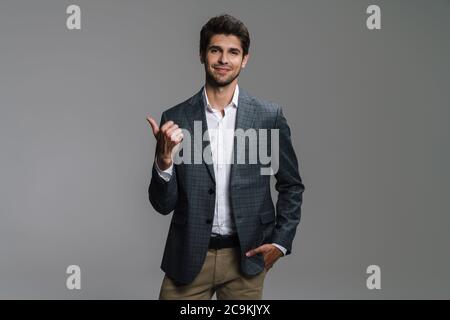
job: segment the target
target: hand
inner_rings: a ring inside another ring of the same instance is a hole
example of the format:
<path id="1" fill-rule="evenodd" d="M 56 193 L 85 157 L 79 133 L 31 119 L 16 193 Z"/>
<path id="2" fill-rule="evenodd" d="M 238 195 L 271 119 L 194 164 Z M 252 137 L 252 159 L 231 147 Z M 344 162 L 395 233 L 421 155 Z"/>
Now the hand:
<path id="1" fill-rule="evenodd" d="M 273 265 L 283 254 L 277 247 L 272 244 L 265 244 L 263 245 L 258 247 L 254 249 L 247 252 L 245 256 L 249 257 L 259 253 L 262 253 L 264 257 L 265 268 L 267 272 Z"/>
<path id="2" fill-rule="evenodd" d="M 165 170 L 169 168 L 172 164 L 172 154 L 176 146 L 182 142 L 183 138 L 183 134 L 181 129 L 172 121 L 167 121 L 160 129 L 156 121 L 151 117 L 147 117 L 147 121 L 150 123 L 154 135 L 157 140 L 156 153 L 157 162 L 158 166 L 161 170 Z"/>

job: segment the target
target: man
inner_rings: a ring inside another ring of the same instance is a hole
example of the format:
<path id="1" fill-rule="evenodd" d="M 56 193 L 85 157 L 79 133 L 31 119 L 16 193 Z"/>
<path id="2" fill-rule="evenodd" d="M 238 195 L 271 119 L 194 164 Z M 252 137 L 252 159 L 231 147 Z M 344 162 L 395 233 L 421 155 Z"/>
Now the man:
<path id="1" fill-rule="evenodd" d="M 157 140 L 157 144 L 149 189 L 149 199 L 154 209 L 165 216 L 174 210 L 161 267 L 165 273 L 160 292 L 159 299 L 211 299 L 215 292 L 217 299 L 261 299 L 264 279 L 267 272 L 280 257 L 291 253 L 292 243 L 301 214 L 302 195 L 304 188 L 298 169 L 297 159 L 291 141 L 290 130 L 280 107 L 251 96 L 237 85 L 238 75 L 248 62 L 250 38 L 248 31 L 242 22 L 229 15 L 223 15 L 210 19 L 203 27 L 200 34 L 200 60 L 205 69 L 205 85 L 198 93 L 184 102 L 163 112 L 159 127 L 153 117 L 147 117 Z M 276 205 L 276 217 L 270 191 L 270 175 L 262 175 L 262 163 L 237 163 L 232 157 L 250 151 L 247 145 L 244 151 L 238 148 L 234 134 L 238 130 L 278 130 L 278 140 L 270 143 L 279 145 L 279 167 L 275 174 L 278 197 Z M 193 148 L 194 158 L 199 154 L 203 157 L 200 163 L 186 161 L 179 163 L 174 162 L 175 151 L 185 154 L 184 148 Z M 201 143 L 191 140 L 197 124 L 201 125 Z M 212 161 L 206 161 L 203 156 L 212 155 Z M 180 150 L 180 143 L 186 144 Z"/>

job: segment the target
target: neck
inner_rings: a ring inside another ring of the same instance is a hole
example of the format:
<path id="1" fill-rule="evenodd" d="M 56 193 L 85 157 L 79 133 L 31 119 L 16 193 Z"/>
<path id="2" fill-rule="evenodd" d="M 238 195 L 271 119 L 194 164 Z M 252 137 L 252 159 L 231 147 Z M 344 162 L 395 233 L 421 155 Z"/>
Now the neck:
<path id="1" fill-rule="evenodd" d="M 205 84 L 205 88 L 208 99 L 211 105 L 217 109 L 222 111 L 227 105 L 229 105 L 232 100 L 235 90 L 237 83 L 236 79 L 228 85 L 219 87 L 220 86 L 214 86 L 207 82 Z"/>

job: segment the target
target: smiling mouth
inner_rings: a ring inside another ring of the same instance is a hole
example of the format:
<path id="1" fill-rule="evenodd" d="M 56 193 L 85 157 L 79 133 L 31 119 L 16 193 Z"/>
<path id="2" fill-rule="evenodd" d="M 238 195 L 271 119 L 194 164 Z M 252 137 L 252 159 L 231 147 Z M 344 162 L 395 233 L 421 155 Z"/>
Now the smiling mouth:
<path id="1" fill-rule="evenodd" d="M 230 71 L 230 69 L 222 68 L 213 68 L 216 70 L 222 73 L 224 73 Z"/>

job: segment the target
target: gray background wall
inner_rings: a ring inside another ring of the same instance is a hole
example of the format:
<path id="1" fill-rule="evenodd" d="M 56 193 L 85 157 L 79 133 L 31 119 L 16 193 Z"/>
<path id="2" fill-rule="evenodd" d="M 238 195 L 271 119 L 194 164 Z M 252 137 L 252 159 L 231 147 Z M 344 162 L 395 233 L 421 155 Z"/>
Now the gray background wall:
<path id="1" fill-rule="evenodd" d="M 306 186 L 301 223 L 290 256 L 280 259 L 266 278 L 264 299 L 339 299 L 450 298 L 450 261 L 448 253 L 450 217 L 449 87 L 450 81 L 450 1 L 317 1 L 258 1 L 254 0 L 206 1 L 111 1 L 1 0 L 0 11 L 0 298 L 111 299 L 119 298 L 156 299 L 163 275 L 159 268 L 170 218 L 158 215 L 149 204 L 147 192 L 155 142 L 145 117 L 151 115 L 159 119 L 161 112 L 196 93 L 203 84 L 203 70 L 197 55 L 199 29 L 212 16 L 226 12 L 243 19 L 252 34 L 251 60 L 240 78 L 240 85 L 253 94 L 282 105 L 289 122 L 300 163 L 301 174 Z M 372 3 L 381 6 L 382 30 L 371 31 L 366 28 L 366 7 Z M 70 4 L 80 4 L 82 29 L 70 32 L 66 27 L 66 8 Z M 73 264 L 81 266 L 82 290 L 66 290 L 66 266 Z M 381 267 L 381 290 L 366 289 L 366 268 L 373 263 Z"/>

